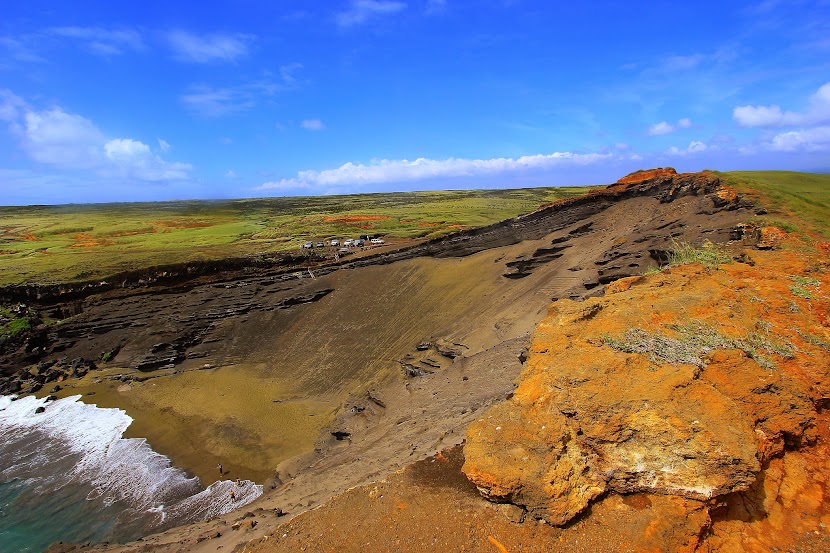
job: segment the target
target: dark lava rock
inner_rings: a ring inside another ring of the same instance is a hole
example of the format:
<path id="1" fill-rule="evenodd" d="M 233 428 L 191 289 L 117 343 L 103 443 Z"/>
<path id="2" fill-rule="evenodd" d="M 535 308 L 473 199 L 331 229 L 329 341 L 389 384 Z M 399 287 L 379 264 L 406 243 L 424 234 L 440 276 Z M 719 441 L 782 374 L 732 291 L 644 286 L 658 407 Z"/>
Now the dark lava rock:
<path id="1" fill-rule="evenodd" d="M 462 355 L 464 351 L 463 346 L 442 340 L 438 340 L 435 344 L 436 351 L 441 355 L 448 358 L 453 359 Z"/>
<path id="2" fill-rule="evenodd" d="M 433 373 L 433 371 L 428 370 L 424 368 L 419 367 L 409 364 L 403 364 L 403 369 L 405 377 L 410 378 L 425 376 Z"/>

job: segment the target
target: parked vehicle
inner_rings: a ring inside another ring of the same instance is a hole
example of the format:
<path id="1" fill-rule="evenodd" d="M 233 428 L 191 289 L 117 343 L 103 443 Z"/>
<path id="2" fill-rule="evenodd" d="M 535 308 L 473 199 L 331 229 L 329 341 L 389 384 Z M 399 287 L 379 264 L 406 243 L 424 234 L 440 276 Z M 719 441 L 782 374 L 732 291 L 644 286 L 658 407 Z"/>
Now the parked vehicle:
<path id="1" fill-rule="evenodd" d="M 358 239 L 353 241 L 353 245 L 357 247 L 361 247 L 364 246 L 364 240 L 362 239 Z"/>
<path id="2" fill-rule="evenodd" d="M 344 247 L 338 250 L 339 254 L 344 255 L 352 253 L 348 248 Z"/>
<path id="3" fill-rule="evenodd" d="M 333 246 L 339 246 L 340 244 L 339 240 L 335 239 L 333 239 L 330 241 L 330 245 Z"/>
<path id="4" fill-rule="evenodd" d="M 372 244 L 378 245 L 383 244 L 386 242 L 382 239 L 378 238 L 372 238 L 370 241 L 371 245 Z"/>
<path id="5" fill-rule="evenodd" d="M 369 240 L 370 237 L 368 235 L 364 234 L 362 235 L 360 235 L 359 238 L 361 240 Z"/>
<path id="6" fill-rule="evenodd" d="M 317 242 L 316 245 L 317 248 L 321 248 L 325 247 L 325 246 L 324 242 Z"/>
<path id="7" fill-rule="evenodd" d="M 348 239 L 343 242 L 343 246 L 351 246 L 353 245 L 353 241 L 352 239 Z"/>
<path id="8" fill-rule="evenodd" d="M 307 242 L 301 246 L 304 249 L 310 249 L 314 246 L 312 242 Z"/>

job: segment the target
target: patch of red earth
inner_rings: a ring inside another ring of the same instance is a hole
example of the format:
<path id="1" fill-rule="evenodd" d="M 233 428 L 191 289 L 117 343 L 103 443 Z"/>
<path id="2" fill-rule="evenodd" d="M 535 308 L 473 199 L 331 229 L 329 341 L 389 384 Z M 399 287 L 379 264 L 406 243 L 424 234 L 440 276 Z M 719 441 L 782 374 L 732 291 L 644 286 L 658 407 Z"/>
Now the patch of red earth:
<path id="1" fill-rule="evenodd" d="M 631 184 L 638 183 L 653 179 L 662 176 L 670 176 L 678 174 L 675 169 L 670 167 L 660 168 L 636 171 L 619 179 L 615 184 Z"/>
<path id="2" fill-rule="evenodd" d="M 445 222 L 432 222 L 422 221 L 418 223 L 419 228 L 420 227 L 440 227 Z"/>
<path id="3" fill-rule="evenodd" d="M 131 236 L 139 235 L 144 234 L 150 234 L 158 232 L 158 228 L 152 227 L 151 228 L 138 230 L 128 231 L 118 231 L 110 233 L 106 233 L 101 236 L 109 238 L 113 238 Z"/>
<path id="4" fill-rule="evenodd" d="M 72 248 L 80 248 L 84 249 L 109 246 L 114 244 L 114 241 L 98 238 L 86 233 L 79 233 L 72 236 L 72 238 L 77 242 L 67 247 Z"/>

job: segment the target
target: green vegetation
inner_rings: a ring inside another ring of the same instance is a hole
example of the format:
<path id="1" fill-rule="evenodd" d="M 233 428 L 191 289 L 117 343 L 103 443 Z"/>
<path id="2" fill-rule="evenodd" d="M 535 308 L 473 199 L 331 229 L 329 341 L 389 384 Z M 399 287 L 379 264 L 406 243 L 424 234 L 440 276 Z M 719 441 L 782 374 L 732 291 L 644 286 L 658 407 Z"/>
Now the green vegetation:
<path id="1" fill-rule="evenodd" d="M 801 286 L 810 286 L 816 288 L 820 286 L 820 282 L 819 280 L 801 276 L 799 275 L 794 275 L 789 278 Z"/>
<path id="2" fill-rule="evenodd" d="M 336 196 L 271 198 L 219 201 L 180 201 L 176 202 L 0 207 L 0 284 L 42 283 L 103 278 L 121 271 L 174 263 L 251 256 L 296 250 L 304 241 L 356 237 L 361 234 L 380 234 L 390 238 L 433 238 L 465 228 L 485 225 L 534 210 L 548 203 L 587 192 L 585 187 L 414 192 Z"/>
<path id="3" fill-rule="evenodd" d="M 799 297 L 806 299 L 815 299 L 812 293 L 804 287 L 796 285 L 790 285 L 790 291 L 794 296 Z"/>
<path id="4" fill-rule="evenodd" d="M 709 267 L 715 267 L 719 265 L 733 262 L 731 256 L 723 249 L 707 240 L 703 244 L 701 248 L 696 248 L 690 244 L 682 242 L 673 241 L 673 249 L 669 257 L 669 266 L 691 263 L 700 263 Z"/>
<path id="5" fill-rule="evenodd" d="M 655 333 L 651 333 L 639 328 L 629 329 L 620 339 L 606 335 L 602 337 L 602 343 L 622 352 L 644 354 L 654 363 L 688 364 L 703 368 L 705 363 L 704 358 L 706 354 L 715 349 L 738 349 L 743 351 L 765 369 L 775 369 L 775 364 L 769 359 L 758 352 L 771 353 L 787 359 L 793 358 L 793 347 L 789 344 L 780 344 L 768 338 L 768 325 L 755 325 L 767 330 L 763 333 L 750 332 L 742 338 L 729 338 L 707 324 L 697 321 L 692 321 L 684 325 L 672 325 L 668 327 L 677 337 Z"/>
<path id="6" fill-rule="evenodd" d="M 774 217 L 762 221 L 790 232 L 797 231 L 798 227 L 791 220 L 795 215 L 813 225 L 810 229 L 830 239 L 830 174 L 803 173 L 784 171 L 733 171 L 720 174 L 726 183 L 734 187 L 744 194 L 751 196 L 760 194 L 763 203 Z"/>
<path id="7" fill-rule="evenodd" d="M 19 315 L 10 309 L 0 307 L 0 344 L 21 332 L 31 328 L 31 318 L 25 315 Z"/>

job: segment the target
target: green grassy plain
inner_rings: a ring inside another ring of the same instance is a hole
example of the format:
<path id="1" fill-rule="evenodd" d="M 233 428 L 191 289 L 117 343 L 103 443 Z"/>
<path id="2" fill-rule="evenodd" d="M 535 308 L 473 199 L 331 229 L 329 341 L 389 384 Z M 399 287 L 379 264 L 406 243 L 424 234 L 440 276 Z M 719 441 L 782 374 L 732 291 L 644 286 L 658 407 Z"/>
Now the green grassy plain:
<path id="1" fill-rule="evenodd" d="M 770 211 L 765 217 L 765 222 L 789 232 L 807 232 L 816 233 L 830 239 L 830 174 L 807 173 L 784 171 L 732 171 L 720 174 L 728 184 L 751 196 L 760 195 L 762 204 Z M 803 228 L 804 220 L 809 224 L 811 228 Z M 796 216 L 800 221 L 796 223 Z"/>
<path id="2" fill-rule="evenodd" d="M 192 201 L 44 206 L 0 207 L 0 285 L 56 283 L 101 278 L 123 271 L 174 263 L 250 256 L 295 250 L 305 241 L 355 237 L 363 233 L 380 234 L 393 238 L 433 238 L 461 229 L 486 225 L 533 210 L 553 201 L 587 192 L 587 187 L 546 187 L 544 188 L 415 192 L 334 196 L 270 198 L 220 201 Z"/>

